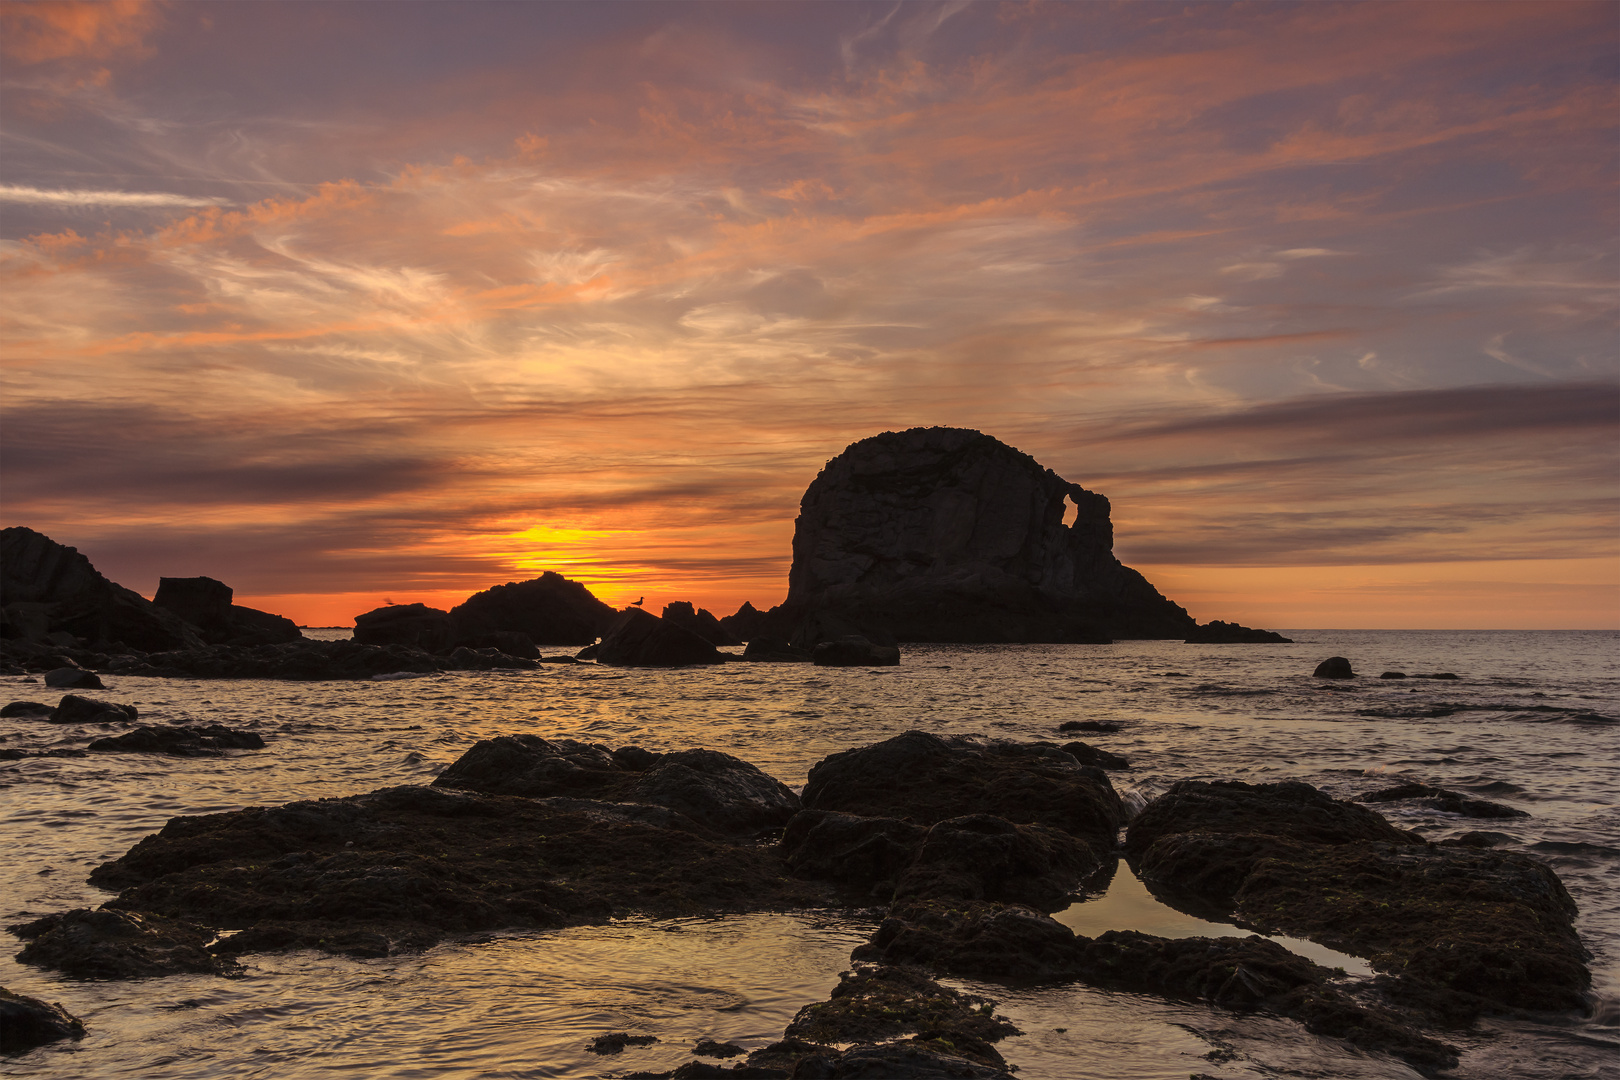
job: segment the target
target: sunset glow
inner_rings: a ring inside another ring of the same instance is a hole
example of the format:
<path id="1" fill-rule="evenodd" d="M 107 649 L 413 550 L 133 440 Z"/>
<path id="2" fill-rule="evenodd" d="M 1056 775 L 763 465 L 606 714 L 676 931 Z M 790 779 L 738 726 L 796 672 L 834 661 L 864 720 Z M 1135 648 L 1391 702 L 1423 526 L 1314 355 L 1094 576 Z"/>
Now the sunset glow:
<path id="1" fill-rule="evenodd" d="M 479 589 L 555 569 L 615 605 L 691 600 L 719 614 L 783 599 L 798 498 L 825 461 L 865 435 L 935 423 L 983 430 L 1112 501 L 1117 554 L 1198 617 L 1277 627 L 1620 627 L 1620 366 L 1617 362 L 1616 157 L 1620 27 L 1615 3 L 1279 4 L 148 4 L 5 4 L 0 202 L 3 524 L 35 527 L 149 597 L 160 575 L 219 577 L 246 603 L 313 625 L 343 624 L 386 599 L 450 606 Z"/>

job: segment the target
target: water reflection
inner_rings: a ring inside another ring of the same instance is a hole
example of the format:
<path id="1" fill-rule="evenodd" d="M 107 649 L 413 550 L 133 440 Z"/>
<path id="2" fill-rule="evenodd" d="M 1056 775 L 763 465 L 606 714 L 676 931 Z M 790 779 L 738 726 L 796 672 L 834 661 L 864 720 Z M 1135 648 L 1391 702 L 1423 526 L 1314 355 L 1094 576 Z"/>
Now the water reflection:
<path id="1" fill-rule="evenodd" d="M 1252 933 L 1230 924 L 1207 921 L 1174 909 L 1154 897 L 1126 863 L 1122 859 L 1113 870 L 1102 895 L 1089 897 L 1052 916 L 1079 935 L 1095 937 L 1108 930 L 1130 930 L 1165 938 L 1209 937 L 1247 937 Z M 1370 977 L 1374 973 L 1366 961 L 1307 940 L 1278 935 L 1260 935 L 1307 959 L 1330 969 L 1341 968 L 1348 974 Z"/>

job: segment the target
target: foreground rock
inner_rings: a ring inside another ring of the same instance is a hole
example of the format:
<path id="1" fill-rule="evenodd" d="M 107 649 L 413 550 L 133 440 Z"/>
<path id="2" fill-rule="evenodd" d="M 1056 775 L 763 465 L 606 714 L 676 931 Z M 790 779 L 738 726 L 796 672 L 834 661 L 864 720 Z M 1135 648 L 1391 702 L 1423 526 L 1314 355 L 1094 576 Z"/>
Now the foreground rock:
<path id="1" fill-rule="evenodd" d="M 698 749 L 661 754 L 630 747 L 611 752 L 604 746 L 566 739 L 552 740 L 525 734 L 480 741 L 434 780 L 434 786 L 486 793 L 541 798 L 563 795 L 660 806 L 679 813 L 698 826 L 723 835 L 749 836 L 781 827 L 799 810 L 799 799 L 792 790 L 745 761 L 717 751 Z"/>
<path id="2" fill-rule="evenodd" d="M 161 753 L 176 756 L 220 756 L 228 749 L 262 749 L 265 745 L 262 736 L 214 724 L 203 726 L 173 726 L 167 725 L 143 726 L 120 736 L 99 738 L 91 742 L 87 748 L 92 751 Z"/>
<path id="3" fill-rule="evenodd" d="M 549 570 L 536 579 L 498 585 L 475 594 L 448 612 L 457 642 L 470 647 L 498 646 L 496 635 L 506 633 L 523 634 L 534 646 L 587 645 L 605 633 L 618 614 L 613 608 L 594 597 L 584 585 Z"/>
<path id="4" fill-rule="evenodd" d="M 192 647 L 203 644 L 196 630 L 179 617 L 101 575 L 84 555 L 31 529 L 15 526 L 0 530 L 0 604 L 7 616 L 0 624 L 5 637 L 42 641 L 59 634 L 96 644 L 115 644 L 146 650 Z"/>
<path id="5" fill-rule="evenodd" d="M 1099 988 L 1202 1001 L 1236 1010 L 1263 1010 L 1300 1020 L 1308 1030 L 1400 1057 L 1428 1076 L 1457 1064 L 1456 1049 L 1422 1033 L 1413 1017 L 1371 995 L 1364 1001 L 1336 984 L 1332 973 L 1260 937 L 1167 939 L 1130 931 L 1108 931 L 1094 939 L 1078 935 L 1054 920 L 1023 906 L 990 903 L 964 904 L 926 901 L 895 905 L 870 942 L 854 951 L 859 962 L 920 964 L 935 971 L 971 978 L 1082 981 Z"/>
<path id="6" fill-rule="evenodd" d="M 726 658 L 712 643 L 688 630 L 636 608 L 629 608 L 620 614 L 590 656 L 599 663 L 620 666 L 682 666 L 725 662 Z"/>
<path id="7" fill-rule="evenodd" d="M 171 611 L 196 628 L 208 644 L 246 645 L 273 644 L 299 640 L 302 636 L 296 624 L 290 619 L 233 603 L 234 590 L 220 581 L 207 577 L 181 578 L 163 577 L 153 600 L 153 604 Z"/>
<path id="8" fill-rule="evenodd" d="M 54 969 L 79 978 L 110 979 L 189 973 L 235 975 L 239 969 L 235 961 L 218 956 L 206 948 L 215 933 L 189 921 L 145 913 L 103 909 L 78 909 L 7 928 L 28 943 L 16 957 L 19 962 Z"/>
<path id="9" fill-rule="evenodd" d="M 1145 808 L 1131 825 L 1126 843 L 1151 891 L 1186 911 L 1234 913 L 1243 925 L 1295 934 L 1368 959 L 1376 970 L 1399 976 L 1390 991 L 1459 1024 L 1491 1008 L 1582 1009 L 1590 982 L 1585 952 L 1573 928 L 1575 905 L 1551 869 L 1526 855 L 1431 843 L 1389 825 L 1367 808 L 1333 800 L 1306 785 L 1180 782 Z"/>
<path id="10" fill-rule="evenodd" d="M 92 884 L 123 891 L 92 916 L 101 921 L 129 916 L 150 927 L 158 917 L 210 928 L 241 931 L 206 949 L 214 957 L 305 946 L 365 956 L 425 946 L 452 934 L 520 927 L 546 928 L 576 925 L 634 913 L 671 917 L 818 906 L 830 899 L 827 888 L 791 877 L 778 851 L 725 841 L 665 807 L 564 798 L 537 799 L 475 794 L 442 788 L 398 787 L 358 796 L 179 818 L 91 874 Z M 39 947 L 26 962 L 86 969 L 103 961 L 92 947 L 89 959 L 48 947 L 41 936 L 51 928 L 33 924 Z"/>
<path id="11" fill-rule="evenodd" d="M 1015 824 L 1041 824 L 1086 841 L 1098 853 L 1111 850 L 1124 819 L 1123 806 L 1103 771 L 1080 765 L 1072 756 L 1048 744 L 1003 743 L 972 736 L 939 736 L 914 730 L 876 745 L 833 754 L 812 768 L 802 798 L 805 808 L 869 816 L 903 818 L 924 826 L 971 813 L 991 814 Z"/>
<path id="12" fill-rule="evenodd" d="M 58 1003 L 54 1004 L 35 998 L 13 993 L 0 986 L 0 1053 L 17 1054 L 63 1039 L 80 1039 L 86 1034 L 83 1022 L 70 1014 Z"/>
<path id="13" fill-rule="evenodd" d="M 788 598 L 753 628 L 756 633 L 788 638 L 800 649 L 856 632 L 879 642 L 1103 642 L 1116 638 L 1189 638 L 1199 631 L 1195 620 L 1114 557 L 1109 501 L 1063 479 L 1028 456 L 978 431 L 937 427 L 885 433 L 852 444 L 826 465 L 804 493 L 796 522 Z"/>

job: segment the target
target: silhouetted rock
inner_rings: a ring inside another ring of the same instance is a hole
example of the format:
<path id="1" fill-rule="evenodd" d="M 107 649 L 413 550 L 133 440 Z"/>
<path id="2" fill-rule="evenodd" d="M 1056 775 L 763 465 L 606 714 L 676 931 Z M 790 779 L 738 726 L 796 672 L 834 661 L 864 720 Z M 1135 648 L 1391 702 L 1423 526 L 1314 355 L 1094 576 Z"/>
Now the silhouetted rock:
<path id="1" fill-rule="evenodd" d="M 1058 725 L 1058 732 L 1084 731 L 1099 733 L 1115 733 L 1123 729 L 1122 723 L 1111 721 L 1066 721 Z"/>
<path id="2" fill-rule="evenodd" d="M 451 649 L 455 636 L 454 627 L 447 612 L 419 603 L 401 605 L 387 605 L 356 616 L 352 640 L 360 644 L 381 646 L 398 645 L 412 646 L 433 653 Z"/>
<path id="3" fill-rule="evenodd" d="M 1348 659 L 1336 656 L 1328 658 L 1320 663 L 1313 672 L 1314 676 L 1319 678 L 1340 679 L 1352 678 L 1355 674 Z"/>
<path id="4" fill-rule="evenodd" d="M 458 642 L 470 645 L 500 644 L 482 639 L 501 631 L 525 634 L 534 646 L 589 644 L 604 634 L 617 616 L 615 610 L 592 595 L 585 585 L 548 570 L 539 577 L 527 581 L 498 585 L 475 594 L 449 612 Z"/>
<path id="5" fill-rule="evenodd" d="M 74 723 L 103 723 L 135 721 L 139 716 L 134 705 L 121 705 L 70 694 L 64 696 L 50 715 L 50 722 L 59 724 Z"/>
<path id="6" fill-rule="evenodd" d="M 63 1039 L 80 1039 L 86 1034 L 83 1022 L 69 1013 L 58 1003 L 52 1004 L 39 999 L 14 993 L 0 986 L 0 1053 L 17 1054 Z"/>
<path id="7" fill-rule="evenodd" d="M 596 646 L 593 657 L 598 663 L 621 666 L 679 666 L 725 662 L 726 658 L 711 643 L 691 632 L 632 606 L 621 613 Z"/>
<path id="8" fill-rule="evenodd" d="M 782 826 L 799 810 L 799 799 L 790 789 L 747 762 L 721 752 L 697 749 L 659 755 L 633 746 L 610 752 L 606 747 L 567 739 L 550 740 L 524 733 L 480 741 L 436 778 L 433 786 L 488 793 L 536 798 L 565 795 L 622 802 L 646 803 L 672 810 L 719 834 L 750 835 Z"/>
<path id="9" fill-rule="evenodd" d="M 730 615 L 721 617 L 719 621 L 729 634 L 738 640 L 750 643 L 763 632 L 766 613 L 758 610 L 748 601 L 744 601 L 737 611 Z"/>
<path id="10" fill-rule="evenodd" d="M 1109 770 L 1124 770 L 1130 768 L 1128 761 L 1124 757 L 1079 741 L 1062 744 L 1061 749 L 1075 757 L 1081 764 Z"/>
<path id="11" fill-rule="evenodd" d="M 19 962 L 57 970 L 79 978 L 111 979 L 186 973 L 235 974 L 237 963 L 208 952 L 206 947 L 215 936 L 211 930 L 182 920 L 144 913 L 103 909 L 78 909 L 7 928 L 28 943 L 16 957 Z"/>
<path id="12" fill-rule="evenodd" d="M 167 725 L 143 726 L 120 736 L 106 737 L 92 741 L 87 748 L 92 751 L 161 753 L 177 756 L 218 756 L 228 749 L 262 749 L 266 743 L 255 733 L 233 729 L 217 724 L 204 726 L 173 726 Z"/>
<path id="13" fill-rule="evenodd" d="M 756 637 L 748 642 L 743 654 L 743 659 L 752 662 L 787 662 L 808 663 L 812 661 L 811 653 L 796 648 L 784 639 L 769 637 Z"/>
<path id="14" fill-rule="evenodd" d="M 298 640 L 303 636 L 291 619 L 232 603 L 234 592 L 230 586 L 210 577 L 175 578 L 163 577 L 152 602 L 174 613 L 196 628 L 207 643 L 243 645 L 272 644 Z"/>
<path id="15" fill-rule="evenodd" d="M 1125 812 L 1104 771 L 1080 765 L 1072 756 L 1048 744 L 996 742 L 970 736 L 941 736 L 913 731 L 873 745 L 832 754 L 812 768 L 801 799 L 805 808 L 881 817 L 907 818 L 924 826 L 975 812 L 994 815 L 1015 824 L 1045 824 L 1087 841 L 1099 854 L 1112 849 Z"/>
<path id="16" fill-rule="evenodd" d="M 649 1035 L 638 1035 L 621 1032 L 615 1032 L 594 1037 L 585 1049 L 589 1052 L 601 1055 L 619 1054 L 628 1046 L 650 1045 L 659 1041 L 657 1037 Z"/>
<path id="17" fill-rule="evenodd" d="M 717 646 L 732 646 L 741 644 L 740 640 L 730 633 L 715 616 L 706 609 L 696 609 L 690 601 L 677 601 L 665 606 L 661 616 L 664 620 L 688 630 Z"/>
<path id="18" fill-rule="evenodd" d="M 1382 679 L 1404 679 L 1408 677 L 1405 672 L 1397 671 L 1385 671 L 1378 677 Z"/>
<path id="19" fill-rule="evenodd" d="M 731 1042 L 721 1043 L 711 1039 L 703 1039 L 698 1042 L 692 1052 L 697 1055 L 724 1059 L 743 1055 L 747 1052 L 743 1047 Z"/>
<path id="20" fill-rule="evenodd" d="M 900 663 L 900 651 L 897 647 L 877 645 L 860 635 L 851 635 L 830 641 L 824 641 L 816 645 L 811 653 L 811 661 L 818 666 L 892 666 Z"/>
<path id="21" fill-rule="evenodd" d="M 4 624 L 8 633 L 24 638 L 44 630 L 34 641 L 60 632 L 93 644 L 118 642 L 142 650 L 194 647 L 202 643 L 195 630 L 179 617 L 99 574 L 84 555 L 31 529 L 15 526 L 0 530 L 0 604 L 11 613 Z"/>
<path id="22" fill-rule="evenodd" d="M 44 683 L 47 687 L 63 689 L 106 689 L 98 676 L 94 673 L 75 666 L 56 668 L 45 674 Z"/>
<path id="23" fill-rule="evenodd" d="M 1291 639 L 1272 631 L 1250 628 L 1234 623 L 1216 620 L 1195 627 L 1184 640 L 1189 644 L 1260 643 L 1292 643 Z"/>
<path id="24" fill-rule="evenodd" d="M 882 630 L 901 641 L 979 642 L 1008 641 L 1099 642 L 1119 638 L 1188 638 L 1198 627 L 1191 617 L 1114 557 L 1108 499 L 1060 478 L 1027 455 L 975 430 L 921 427 L 860 440 L 829 462 L 805 492 L 796 524 L 788 597 L 759 632 L 788 637 L 801 648 L 856 632 L 877 641 Z M 801 624 L 823 612 L 846 623 L 807 635 Z M 1072 524 L 1064 525 L 1066 507 L 1076 515 Z"/>
<path id="25" fill-rule="evenodd" d="M 26 716 L 41 717 L 47 716 L 54 711 L 52 706 L 44 703 L 25 701 L 14 701 L 0 709 L 0 717 Z"/>

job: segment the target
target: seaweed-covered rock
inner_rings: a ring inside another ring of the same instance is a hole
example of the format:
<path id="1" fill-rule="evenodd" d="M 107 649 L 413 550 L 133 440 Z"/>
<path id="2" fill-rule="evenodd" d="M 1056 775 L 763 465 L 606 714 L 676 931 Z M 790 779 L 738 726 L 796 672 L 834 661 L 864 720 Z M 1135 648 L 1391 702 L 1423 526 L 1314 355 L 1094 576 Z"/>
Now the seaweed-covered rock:
<path id="1" fill-rule="evenodd" d="M 0 1053 L 15 1054 L 64 1039 L 81 1039 L 85 1033 L 84 1022 L 69 1013 L 58 1003 L 49 1003 L 39 999 L 14 993 L 0 986 Z"/>
<path id="2" fill-rule="evenodd" d="M 88 749 L 93 751 L 162 753 L 177 756 L 218 756 L 228 749 L 262 749 L 266 743 L 257 733 L 228 728 L 223 725 L 213 724 L 204 726 L 175 726 L 165 725 L 143 726 L 122 735 L 97 739 L 90 743 Z"/>
<path id="3" fill-rule="evenodd" d="M 598 663 L 620 666 L 681 666 L 725 662 L 726 658 L 712 643 L 686 629 L 636 608 L 630 608 L 621 613 L 605 633 L 592 656 Z"/>
<path id="4" fill-rule="evenodd" d="M 105 907 L 98 909 L 77 909 L 8 928 L 28 944 L 16 955 L 19 962 L 55 969 L 80 978 L 127 978 L 185 973 L 236 974 L 237 965 L 206 950 L 214 932 L 186 920 L 145 913 L 111 910 Z"/>
<path id="5" fill-rule="evenodd" d="M 434 780 L 437 787 L 535 798 L 568 795 L 665 806 L 720 834 L 749 835 L 780 827 L 799 810 L 799 798 L 788 788 L 749 763 L 720 752 L 703 749 L 657 754 L 631 747 L 611 753 L 606 747 L 567 739 L 549 740 L 533 735 L 524 734 L 480 741 Z"/>
<path id="6" fill-rule="evenodd" d="M 975 812 L 995 815 L 1015 824 L 1043 824 L 1075 835 L 1100 852 L 1111 849 L 1124 818 L 1123 808 L 1104 771 L 1080 765 L 1072 756 L 1049 744 L 996 742 L 972 736 L 940 736 L 915 730 L 874 745 L 833 754 L 812 767 L 802 797 L 805 808 L 874 816 L 906 818 L 924 826 Z"/>

